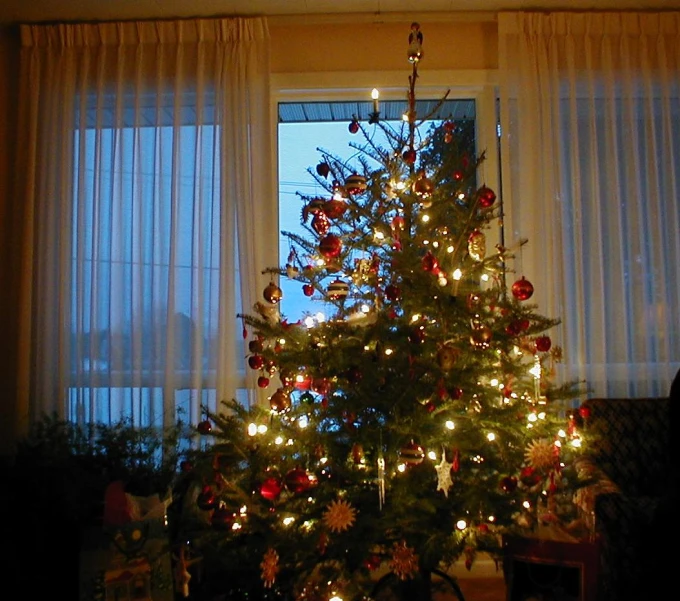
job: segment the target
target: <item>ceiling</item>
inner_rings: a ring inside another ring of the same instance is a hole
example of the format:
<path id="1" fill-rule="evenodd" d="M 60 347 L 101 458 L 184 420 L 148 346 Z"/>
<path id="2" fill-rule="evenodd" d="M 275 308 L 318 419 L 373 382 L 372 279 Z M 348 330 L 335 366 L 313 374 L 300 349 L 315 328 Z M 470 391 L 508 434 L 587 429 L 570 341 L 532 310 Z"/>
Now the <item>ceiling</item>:
<path id="1" fill-rule="evenodd" d="M 680 8 L 680 0 L 0 0 L 0 23 L 72 21 L 88 21 L 162 19 L 238 15 L 335 15 L 351 13 L 368 13 L 380 17 L 395 13 L 407 13 L 415 17 L 429 13 L 457 11 L 469 12 L 530 9 L 559 10 L 657 10 Z"/>

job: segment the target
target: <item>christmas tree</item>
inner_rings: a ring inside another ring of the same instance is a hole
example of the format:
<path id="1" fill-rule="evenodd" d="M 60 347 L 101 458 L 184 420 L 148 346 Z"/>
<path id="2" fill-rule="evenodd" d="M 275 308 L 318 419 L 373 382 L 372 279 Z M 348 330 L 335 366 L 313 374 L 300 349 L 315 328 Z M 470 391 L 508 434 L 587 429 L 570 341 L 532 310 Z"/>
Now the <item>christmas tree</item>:
<path id="1" fill-rule="evenodd" d="M 321 152 L 319 165 L 308 170 L 327 194 L 300 197 L 304 235 L 288 232 L 291 250 L 285 265 L 264 270 L 272 276 L 252 314 L 241 315 L 249 342 L 248 366 L 258 372 L 258 385 L 268 392 L 268 405 L 246 408 L 231 400 L 199 426 L 206 442 L 192 468 L 194 525 L 186 527 L 212 562 L 218 562 L 233 595 L 343 600 L 372 598 L 378 574 L 387 573 L 406 586 L 424 582 L 407 594 L 416 598 L 429 599 L 429 576 L 461 560 L 470 568 L 479 552 L 499 554 L 502 534 L 521 528 L 531 530 L 542 515 L 560 519 L 570 457 L 579 437 L 568 419 L 577 390 L 573 383 L 558 386 L 551 381 L 560 352 L 546 332 L 560 321 L 540 315 L 530 301 L 534 288 L 528 279 L 512 272 L 513 252 L 499 244 L 489 253 L 486 234 L 503 219 L 496 193 L 477 177 L 485 153 L 475 153 L 471 124 L 416 114 L 416 88 L 423 38 L 416 23 L 409 35 L 407 109 L 401 126 L 381 122 L 377 106 L 366 123 L 357 116 L 348 126 L 358 137 L 352 162 Z M 280 277 L 296 280 L 307 296 L 332 309 L 332 315 L 287 316 L 281 313 Z M 389 146 L 378 146 L 371 132 L 382 129 Z"/>

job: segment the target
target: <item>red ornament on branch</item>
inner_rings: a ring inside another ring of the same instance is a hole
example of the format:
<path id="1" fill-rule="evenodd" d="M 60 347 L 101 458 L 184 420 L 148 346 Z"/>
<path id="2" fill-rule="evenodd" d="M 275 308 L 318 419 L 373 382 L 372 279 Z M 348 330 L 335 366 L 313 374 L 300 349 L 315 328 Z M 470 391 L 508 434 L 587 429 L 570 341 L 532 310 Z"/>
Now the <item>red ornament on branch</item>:
<path id="1" fill-rule="evenodd" d="M 551 340 L 549 336 L 540 336 L 536 338 L 535 343 L 536 350 L 540 352 L 548 352 L 551 347 Z"/>
<path id="2" fill-rule="evenodd" d="M 482 186 L 478 191 L 478 199 L 479 205 L 483 208 L 489 208 L 493 206 L 496 199 L 496 195 L 494 191 L 486 186 Z"/>
<path id="3" fill-rule="evenodd" d="M 523 277 L 512 284 L 512 294 L 519 300 L 524 301 L 529 299 L 533 294 L 534 288 L 530 281 Z"/>
<path id="4" fill-rule="evenodd" d="M 269 501 L 274 501 L 278 499 L 283 489 L 283 484 L 280 478 L 275 475 L 270 475 L 260 484 L 260 493 L 262 497 Z"/>
<path id="5" fill-rule="evenodd" d="M 319 250 L 322 256 L 326 258 L 334 258 L 340 255 L 342 247 L 342 242 L 340 238 L 333 234 L 328 234 L 319 242 Z"/>

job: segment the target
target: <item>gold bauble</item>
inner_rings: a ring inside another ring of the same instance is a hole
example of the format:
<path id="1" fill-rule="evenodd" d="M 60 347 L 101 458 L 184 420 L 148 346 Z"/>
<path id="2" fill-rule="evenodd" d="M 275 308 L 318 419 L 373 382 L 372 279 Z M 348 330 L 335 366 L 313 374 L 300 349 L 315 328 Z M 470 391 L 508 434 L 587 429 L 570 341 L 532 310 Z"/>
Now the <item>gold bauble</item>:
<path id="1" fill-rule="evenodd" d="M 437 362 L 442 370 L 447 371 L 453 368 L 460 354 L 459 350 L 449 345 L 445 345 L 438 350 L 437 355 Z"/>
<path id="2" fill-rule="evenodd" d="M 290 408 L 291 404 L 291 400 L 289 395 L 287 391 L 283 388 L 278 388 L 272 395 L 269 400 L 270 408 L 274 411 L 278 413 L 285 411 Z"/>
<path id="3" fill-rule="evenodd" d="M 281 300 L 283 296 L 282 290 L 273 282 L 270 282 L 264 290 L 263 292 L 263 296 L 266 301 L 272 304 L 278 304 Z"/>

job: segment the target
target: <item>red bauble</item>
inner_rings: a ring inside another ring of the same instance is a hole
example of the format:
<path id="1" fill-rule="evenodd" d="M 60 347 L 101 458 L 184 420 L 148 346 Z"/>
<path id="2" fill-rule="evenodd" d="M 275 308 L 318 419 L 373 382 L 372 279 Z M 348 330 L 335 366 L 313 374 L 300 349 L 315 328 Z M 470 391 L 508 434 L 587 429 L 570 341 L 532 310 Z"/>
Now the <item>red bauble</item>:
<path id="1" fill-rule="evenodd" d="M 359 130 L 359 124 L 357 120 L 353 119 L 350 123 L 348 127 L 349 132 L 353 134 L 356 134 Z"/>
<path id="2" fill-rule="evenodd" d="M 453 400 L 459 400 L 461 399 L 463 395 L 463 391 L 461 388 L 457 387 L 453 387 L 449 390 L 449 394 Z"/>
<path id="3" fill-rule="evenodd" d="M 410 149 L 405 150 L 402 156 L 404 161 L 409 164 L 414 164 L 416 160 L 416 152 L 414 149 L 408 148 Z"/>
<path id="4" fill-rule="evenodd" d="M 344 214 L 348 207 L 347 203 L 343 200 L 337 199 L 332 199 L 327 201 L 326 201 L 323 207 L 324 214 L 330 219 L 339 219 Z"/>
<path id="5" fill-rule="evenodd" d="M 427 199 L 431 196 L 434 190 L 434 184 L 430 179 L 426 177 L 424 173 L 420 173 L 422 174 L 415 181 L 412 186 L 413 192 L 415 192 L 420 198 Z"/>
<path id="6" fill-rule="evenodd" d="M 215 528 L 221 530 L 231 530 L 236 520 L 236 515 L 233 511 L 228 509 L 224 506 L 219 506 L 213 512 L 211 518 L 211 525 Z"/>
<path id="7" fill-rule="evenodd" d="M 199 433 L 203 435 L 207 435 L 211 433 L 212 429 L 212 425 L 210 421 L 207 419 L 202 421 L 197 425 L 197 429 Z"/>
<path id="8" fill-rule="evenodd" d="M 519 320 L 514 320 L 507 325 L 505 329 L 506 333 L 511 336 L 515 336 L 519 335 L 522 330 L 521 325 Z"/>
<path id="9" fill-rule="evenodd" d="M 424 271 L 429 272 L 438 273 L 439 267 L 437 259 L 429 250 L 424 256 L 422 260 L 422 267 Z"/>
<path id="10" fill-rule="evenodd" d="M 551 340 L 549 336 L 540 336 L 535 339 L 535 346 L 537 351 L 542 352 L 548 352 L 551 347 Z"/>
<path id="11" fill-rule="evenodd" d="M 401 297 L 401 289 L 397 285 L 393 284 L 388 284 L 385 289 L 385 297 L 389 300 L 393 302 L 398 301 Z"/>
<path id="12" fill-rule="evenodd" d="M 342 242 L 340 238 L 333 234 L 328 234 L 319 242 L 319 250 L 322 256 L 326 258 L 334 258 L 339 256 L 342 248 Z"/>
<path id="13" fill-rule="evenodd" d="M 494 203 L 496 199 L 496 195 L 493 190 L 483 185 L 478 191 L 479 205 L 484 208 L 490 208 Z"/>
<path id="14" fill-rule="evenodd" d="M 302 286 L 303 293 L 305 296 L 310 297 L 314 294 L 314 287 L 310 284 L 306 284 Z"/>
<path id="15" fill-rule="evenodd" d="M 196 501 L 199 508 L 206 511 L 214 509 L 217 505 L 217 499 L 213 491 L 209 485 L 205 485 L 201 491 L 198 495 Z"/>
<path id="16" fill-rule="evenodd" d="M 251 368 L 255 370 L 261 369 L 264 365 L 264 358 L 260 355 L 254 354 L 256 355 L 251 355 L 248 359 L 248 363 Z"/>
<path id="17" fill-rule="evenodd" d="M 316 171 L 318 175 L 325 178 L 329 175 L 330 171 L 330 166 L 324 161 L 319 163 L 316 167 Z"/>
<path id="18" fill-rule="evenodd" d="M 534 288 L 530 281 L 523 277 L 512 284 L 512 294 L 519 300 L 524 301 L 529 299 L 532 295 L 534 291 Z"/>
<path id="19" fill-rule="evenodd" d="M 292 494 L 299 494 L 306 491 L 316 483 L 316 477 L 308 472 L 302 467 L 296 467 L 285 474 L 285 486 Z"/>
<path id="20" fill-rule="evenodd" d="M 283 489 L 283 484 L 280 478 L 274 474 L 270 476 L 266 477 L 260 486 L 260 493 L 262 497 L 269 501 L 274 501 L 278 499 Z"/>
<path id="21" fill-rule="evenodd" d="M 270 380 L 265 376 L 260 376 L 257 381 L 257 383 L 258 387 L 262 388 L 266 388 L 269 386 Z"/>
<path id="22" fill-rule="evenodd" d="M 501 479 L 500 484 L 501 489 L 506 493 L 510 493 L 514 492 L 518 485 L 518 481 L 516 477 L 512 476 L 506 476 Z"/>
<path id="23" fill-rule="evenodd" d="M 424 448 L 413 441 L 411 441 L 400 450 L 400 457 L 407 465 L 417 465 L 423 462 L 425 455 Z"/>
<path id="24" fill-rule="evenodd" d="M 312 390 L 317 393 L 322 395 L 326 395 L 330 392 L 331 388 L 331 383 L 329 379 L 325 378 L 315 378 L 312 382 Z"/>

